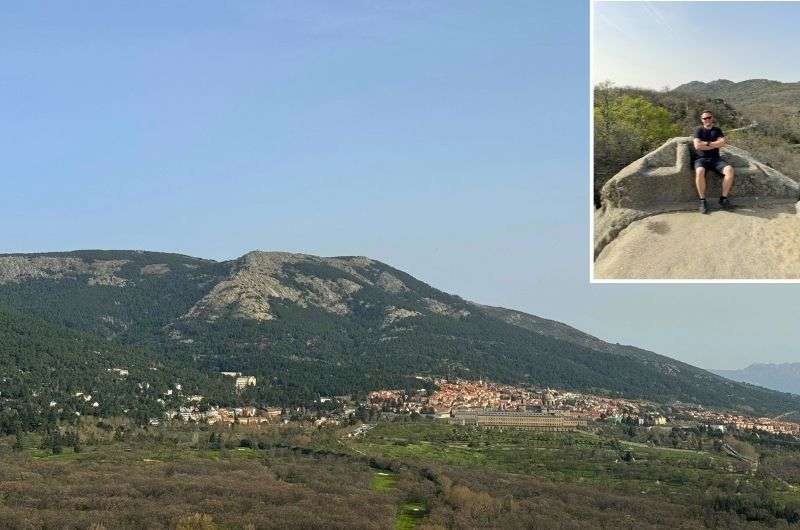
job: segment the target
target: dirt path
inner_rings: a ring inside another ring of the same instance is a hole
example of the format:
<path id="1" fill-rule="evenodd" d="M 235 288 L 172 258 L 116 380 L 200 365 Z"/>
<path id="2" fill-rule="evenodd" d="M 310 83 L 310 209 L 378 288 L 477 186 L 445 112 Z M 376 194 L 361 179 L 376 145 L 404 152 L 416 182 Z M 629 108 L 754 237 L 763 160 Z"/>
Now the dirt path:
<path id="1" fill-rule="evenodd" d="M 767 207 L 743 207 L 730 211 L 712 209 L 709 215 L 692 212 L 679 212 L 656 215 L 633 223 L 620 233 L 618 237 L 604 248 L 595 263 L 595 278 L 609 279 L 800 279 L 800 216 L 796 216 L 793 204 Z M 710 199 L 709 204 L 713 207 L 716 201 Z"/>

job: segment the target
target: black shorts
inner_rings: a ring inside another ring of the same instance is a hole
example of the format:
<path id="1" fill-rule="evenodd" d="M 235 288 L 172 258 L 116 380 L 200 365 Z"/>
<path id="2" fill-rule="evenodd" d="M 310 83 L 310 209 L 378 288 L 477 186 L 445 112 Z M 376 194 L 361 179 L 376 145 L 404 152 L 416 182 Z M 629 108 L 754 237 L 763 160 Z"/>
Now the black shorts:
<path id="1" fill-rule="evenodd" d="M 722 158 L 711 159 L 697 158 L 693 164 L 695 170 L 699 167 L 703 167 L 707 170 L 712 170 L 722 175 L 725 167 L 731 165 Z"/>

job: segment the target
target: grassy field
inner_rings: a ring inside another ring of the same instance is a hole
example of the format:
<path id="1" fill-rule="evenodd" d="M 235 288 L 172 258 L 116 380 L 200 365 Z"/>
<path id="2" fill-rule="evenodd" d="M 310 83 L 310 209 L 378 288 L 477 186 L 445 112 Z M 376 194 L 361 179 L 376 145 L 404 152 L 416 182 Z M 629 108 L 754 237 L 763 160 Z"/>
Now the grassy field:
<path id="1" fill-rule="evenodd" d="M 372 480 L 371 486 L 374 491 L 383 492 L 391 490 L 395 484 L 396 481 L 395 474 L 387 471 L 376 471 Z"/>
<path id="2" fill-rule="evenodd" d="M 430 422 L 381 423 L 361 437 L 347 438 L 345 429 L 319 429 L 309 425 L 265 426 L 218 431 L 216 436 L 198 427 L 152 429 L 83 446 L 79 453 L 66 446 L 59 455 L 38 447 L 36 436 L 26 439 L 23 450 L 12 451 L 12 439 L 0 440 L 0 520 L 3 528 L 182 528 L 370 528 L 392 529 L 597 527 L 602 528 L 738 528 L 787 526 L 800 520 L 800 462 L 797 452 L 773 451 L 762 458 L 764 464 L 759 471 L 720 452 L 658 447 L 605 434 L 486 430 Z"/>
<path id="3" fill-rule="evenodd" d="M 758 524 L 776 518 L 784 523 L 796 522 L 800 517 L 797 508 L 800 504 L 800 472 L 779 477 L 775 471 L 787 467 L 774 458 L 773 471 L 754 469 L 752 465 L 712 449 L 713 443 L 706 441 L 707 451 L 659 446 L 586 432 L 560 433 L 481 429 L 440 424 L 413 424 L 382 424 L 351 444 L 353 448 L 372 457 L 450 470 L 481 472 L 491 471 L 500 475 L 531 478 L 561 485 L 565 491 L 573 487 L 588 487 L 600 497 L 622 495 L 629 499 L 649 499 L 662 509 L 670 505 L 684 509 L 687 517 L 698 517 L 706 525 Z M 597 503 L 614 505 L 614 501 L 607 499 Z M 741 520 L 727 519 L 734 512 Z M 795 470 L 800 459 L 794 457 Z"/>
<path id="4" fill-rule="evenodd" d="M 394 528 L 398 530 L 409 530 L 414 528 L 424 519 L 427 514 L 427 502 L 422 500 L 404 502 L 400 505 L 396 515 Z M 374 473 L 373 479 L 371 485 L 374 491 L 390 494 L 394 492 L 397 480 L 397 474 L 393 472 L 380 470 Z"/>
<path id="5" fill-rule="evenodd" d="M 523 474 L 558 482 L 599 484 L 617 491 L 659 493 L 677 498 L 693 495 L 710 485 L 737 480 L 744 471 L 741 463 L 724 454 L 648 446 L 632 442 L 616 441 L 586 433 L 540 433 L 510 430 L 506 432 L 473 429 L 444 425 L 399 425 L 385 424 L 374 429 L 354 446 L 368 455 L 424 464 L 438 463 L 461 467 L 484 468 L 501 472 Z"/>
<path id="6" fill-rule="evenodd" d="M 424 519 L 427 512 L 427 504 L 424 502 L 408 502 L 403 504 L 397 516 L 395 527 L 396 530 L 410 530 L 416 527 Z"/>

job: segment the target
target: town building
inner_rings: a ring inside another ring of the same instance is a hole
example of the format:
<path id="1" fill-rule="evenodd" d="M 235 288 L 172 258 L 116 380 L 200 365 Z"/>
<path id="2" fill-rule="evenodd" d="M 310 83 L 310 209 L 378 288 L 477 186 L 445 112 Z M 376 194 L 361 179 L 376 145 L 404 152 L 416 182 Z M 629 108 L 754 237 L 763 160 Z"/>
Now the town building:
<path id="1" fill-rule="evenodd" d="M 508 427 L 555 431 L 563 431 L 574 430 L 580 427 L 584 427 L 588 424 L 585 419 L 574 416 L 569 416 L 556 412 L 505 411 L 489 410 L 462 409 L 454 411 L 451 422 L 463 425 L 473 425 L 485 427 Z"/>
<path id="2" fill-rule="evenodd" d="M 235 386 L 238 391 L 248 386 L 252 386 L 256 385 L 256 377 L 252 376 L 240 376 L 235 378 Z"/>

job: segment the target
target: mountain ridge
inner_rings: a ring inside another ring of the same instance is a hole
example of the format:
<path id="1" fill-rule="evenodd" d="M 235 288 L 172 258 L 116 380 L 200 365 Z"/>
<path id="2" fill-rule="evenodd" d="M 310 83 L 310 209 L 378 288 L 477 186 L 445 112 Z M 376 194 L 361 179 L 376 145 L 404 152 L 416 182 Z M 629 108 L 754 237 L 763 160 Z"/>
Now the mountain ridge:
<path id="1" fill-rule="evenodd" d="M 720 100 L 733 105 L 751 120 L 758 124 L 755 132 L 766 136 L 767 143 L 771 140 L 779 139 L 788 144 L 788 149 L 793 149 L 800 141 L 800 82 L 783 82 L 765 79 L 751 79 L 738 82 L 719 80 L 706 83 L 698 81 L 694 81 L 678 86 L 670 92 L 677 94 Z M 736 141 L 747 143 L 743 147 L 752 149 L 763 150 L 767 157 L 783 167 L 784 172 L 793 176 L 796 172 L 796 161 L 791 152 L 782 152 L 774 147 L 764 146 L 757 133 L 755 138 L 741 137 Z"/>
<path id="2" fill-rule="evenodd" d="M 0 255 L 0 305 L 25 315 L 129 347 L 142 348 L 180 367 L 199 382 L 221 371 L 239 371 L 256 375 L 260 383 L 248 393 L 249 399 L 271 402 L 301 402 L 317 396 L 421 385 L 416 376 L 481 378 L 526 385 L 539 385 L 645 399 L 676 400 L 751 412 L 778 413 L 800 409 L 800 398 L 728 380 L 680 361 L 635 347 L 608 343 L 562 323 L 509 309 L 486 306 L 438 290 L 400 270 L 364 256 L 319 257 L 306 254 L 254 251 L 235 259 L 220 262 L 183 255 L 137 251 L 77 251 L 66 253 Z"/>
<path id="3" fill-rule="evenodd" d="M 727 94 L 729 96 L 733 95 L 737 99 L 739 99 L 753 89 L 763 90 L 767 88 L 782 90 L 792 90 L 800 88 L 800 82 L 784 82 L 762 78 L 755 78 L 736 82 L 726 79 L 719 79 L 707 82 L 699 81 L 695 80 L 675 87 L 672 91 L 677 92 L 687 92 L 703 96 Z"/>
<path id="4" fill-rule="evenodd" d="M 744 382 L 761 386 L 775 390 L 800 395 L 800 362 L 788 363 L 754 363 L 744 368 L 731 370 L 715 369 L 709 371 L 735 381 Z"/>

